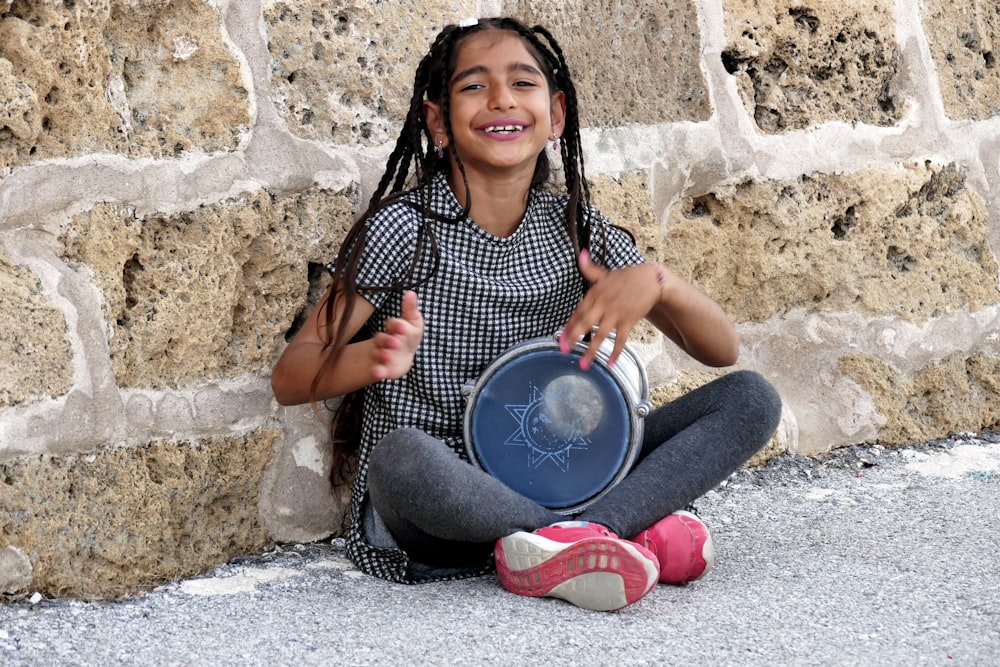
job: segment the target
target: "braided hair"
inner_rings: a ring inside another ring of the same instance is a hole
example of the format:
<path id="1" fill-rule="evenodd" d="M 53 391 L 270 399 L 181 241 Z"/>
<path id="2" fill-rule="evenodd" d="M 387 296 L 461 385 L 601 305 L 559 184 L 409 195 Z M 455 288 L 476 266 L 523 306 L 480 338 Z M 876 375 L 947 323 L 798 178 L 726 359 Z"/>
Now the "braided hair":
<path id="1" fill-rule="evenodd" d="M 514 18 L 484 18 L 471 25 L 449 25 L 442 29 L 417 67 L 406 118 L 384 172 L 365 210 L 346 235 L 333 265 L 333 289 L 324 306 L 327 354 L 312 383 L 311 392 L 314 396 L 320 379 L 336 362 L 340 352 L 348 342 L 342 329 L 335 326 L 336 304 L 343 303 L 340 323 L 349 321 L 354 311 L 359 289 L 390 292 L 414 288 L 429 279 L 439 264 L 439 251 L 429 220 L 450 220 L 431 210 L 425 200 L 426 186 L 439 173 L 447 173 L 451 165 L 449 157 L 434 149 L 432 136 L 423 116 L 424 100 L 431 101 L 440 107 L 448 142 L 448 152 L 459 170 L 465 190 L 464 210 L 459 219 L 467 217 L 471 208 L 471 194 L 464 165 L 456 150 L 450 116 L 449 88 L 462 43 L 470 36 L 485 30 L 509 31 L 519 35 L 543 72 L 551 93 L 562 92 L 565 98 L 566 108 L 563 136 L 559 140 L 563 179 L 569 196 L 564 221 L 575 252 L 590 246 L 591 224 L 590 193 L 584 170 L 577 95 L 564 54 L 553 35 L 541 26 L 529 27 Z M 367 240 L 368 222 L 375 213 L 392 203 L 412 206 L 421 213 L 414 256 L 402 280 L 392 285 L 358 285 L 356 279 L 358 267 Z M 335 481 L 346 481 L 345 465 L 358 446 L 361 415 L 361 390 L 342 398 L 334 417 L 331 431 L 340 465 L 334 465 Z M 546 150 L 537 157 L 531 187 L 540 187 L 548 184 L 553 174 Z M 425 253 L 430 253 L 432 271 L 423 277 L 415 274 Z"/>

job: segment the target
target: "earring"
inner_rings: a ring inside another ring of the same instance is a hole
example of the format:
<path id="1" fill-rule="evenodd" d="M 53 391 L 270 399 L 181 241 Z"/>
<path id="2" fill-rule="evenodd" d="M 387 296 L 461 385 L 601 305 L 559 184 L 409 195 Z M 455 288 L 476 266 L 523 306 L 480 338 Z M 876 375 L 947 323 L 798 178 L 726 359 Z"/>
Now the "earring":
<path id="1" fill-rule="evenodd" d="M 558 135 L 554 135 L 552 139 L 552 150 L 554 151 L 558 151 L 559 149 L 559 137 Z"/>
<path id="2" fill-rule="evenodd" d="M 444 158 L 444 151 L 443 149 L 444 145 L 444 141 L 439 139 L 435 153 L 436 156 L 439 160 Z"/>

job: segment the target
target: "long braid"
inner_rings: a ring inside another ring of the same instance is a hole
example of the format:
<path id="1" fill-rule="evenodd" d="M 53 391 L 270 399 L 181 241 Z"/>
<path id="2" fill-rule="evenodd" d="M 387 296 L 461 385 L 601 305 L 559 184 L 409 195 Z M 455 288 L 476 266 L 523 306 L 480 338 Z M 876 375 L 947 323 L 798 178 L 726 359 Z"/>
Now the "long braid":
<path id="1" fill-rule="evenodd" d="M 559 64 L 555 75 L 557 88 L 562 91 L 566 99 L 567 119 L 565 130 L 560 142 L 560 150 L 567 188 L 571 198 L 570 206 L 575 209 L 577 217 L 577 228 L 580 235 L 579 242 L 581 247 L 590 247 L 591 224 L 590 191 L 584 165 L 580 125 L 578 96 L 564 52 L 553 35 L 543 26 L 536 25 L 532 29 L 533 33 L 543 36 Z"/>
<path id="2" fill-rule="evenodd" d="M 469 185 L 465 166 L 457 150 L 451 119 L 451 108 L 449 91 L 453 62 L 456 56 L 456 49 L 458 40 L 452 40 L 446 47 L 443 56 L 449 67 L 442 68 L 440 85 L 443 92 L 440 98 L 441 113 L 448 142 L 448 153 L 454 161 L 461 175 L 465 196 L 465 204 L 463 208 L 463 217 L 468 216 L 472 203 L 471 189 Z M 462 37 L 470 33 L 466 32 Z"/>
<path id="3" fill-rule="evenodd" d="M 428 93 L 430 72 L 441 56 L 438 52 L 454 32 L 446 28 L 437 37 L 426 54 L 418 65 L 414 79 L 414 88 L 410 100 L 407 115 L 393 151 L 387 162 L 387 167 L 379 183 L 370 200 L 366 217 L 375 211 L 382 202 L 386 195 L 401 192 L 405 189 L 411 162 L 415 163 L 417 181 L 422 183 L 424 174 L 428 171 L 431 149 L 431 139 L 423 122 L 423 103 Z M 427 132 L 428 149 L 424 152 L 421 141 L 421 136 Z"/>

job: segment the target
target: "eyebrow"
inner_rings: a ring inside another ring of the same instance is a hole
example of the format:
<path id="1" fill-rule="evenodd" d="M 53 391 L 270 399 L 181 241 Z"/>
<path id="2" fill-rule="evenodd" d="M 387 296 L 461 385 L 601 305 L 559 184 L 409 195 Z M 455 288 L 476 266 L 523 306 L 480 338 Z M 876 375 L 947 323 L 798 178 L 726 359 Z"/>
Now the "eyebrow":
<path id="1" fill-rule="evenodd" d="M 461 71 L 457 73 L 452 77 L 451 82 L 454 83 L 466 78 L 472 77 L 472 76 L 489 72 L 489 68 L 484 65 L 477 65 Z M 542 76 L 542 72 L 536 67 L 528 63 L 516 62 L 508 66 L 507 70 L 513 72 L 522 72 Z"/>

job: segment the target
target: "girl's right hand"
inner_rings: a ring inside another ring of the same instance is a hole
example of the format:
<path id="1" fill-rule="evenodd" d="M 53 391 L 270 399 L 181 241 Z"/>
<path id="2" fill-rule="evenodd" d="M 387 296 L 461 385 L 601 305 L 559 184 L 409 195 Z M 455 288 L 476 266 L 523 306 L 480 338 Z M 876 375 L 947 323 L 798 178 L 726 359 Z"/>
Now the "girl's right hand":
<path id="1" fill-rule="evenodd" d="M 407 373 L 413 365 L 415 352 L 422 340 L 424 329 L 424 322 L 420 312 L 416 293 L 408 290 L 404 292 L 402 302 L 402 317 L 386 320 L 385 331 L 376 334 L 372 339 L 374 343 L 373 376 L 375 380 L 398 379 Z"/>

